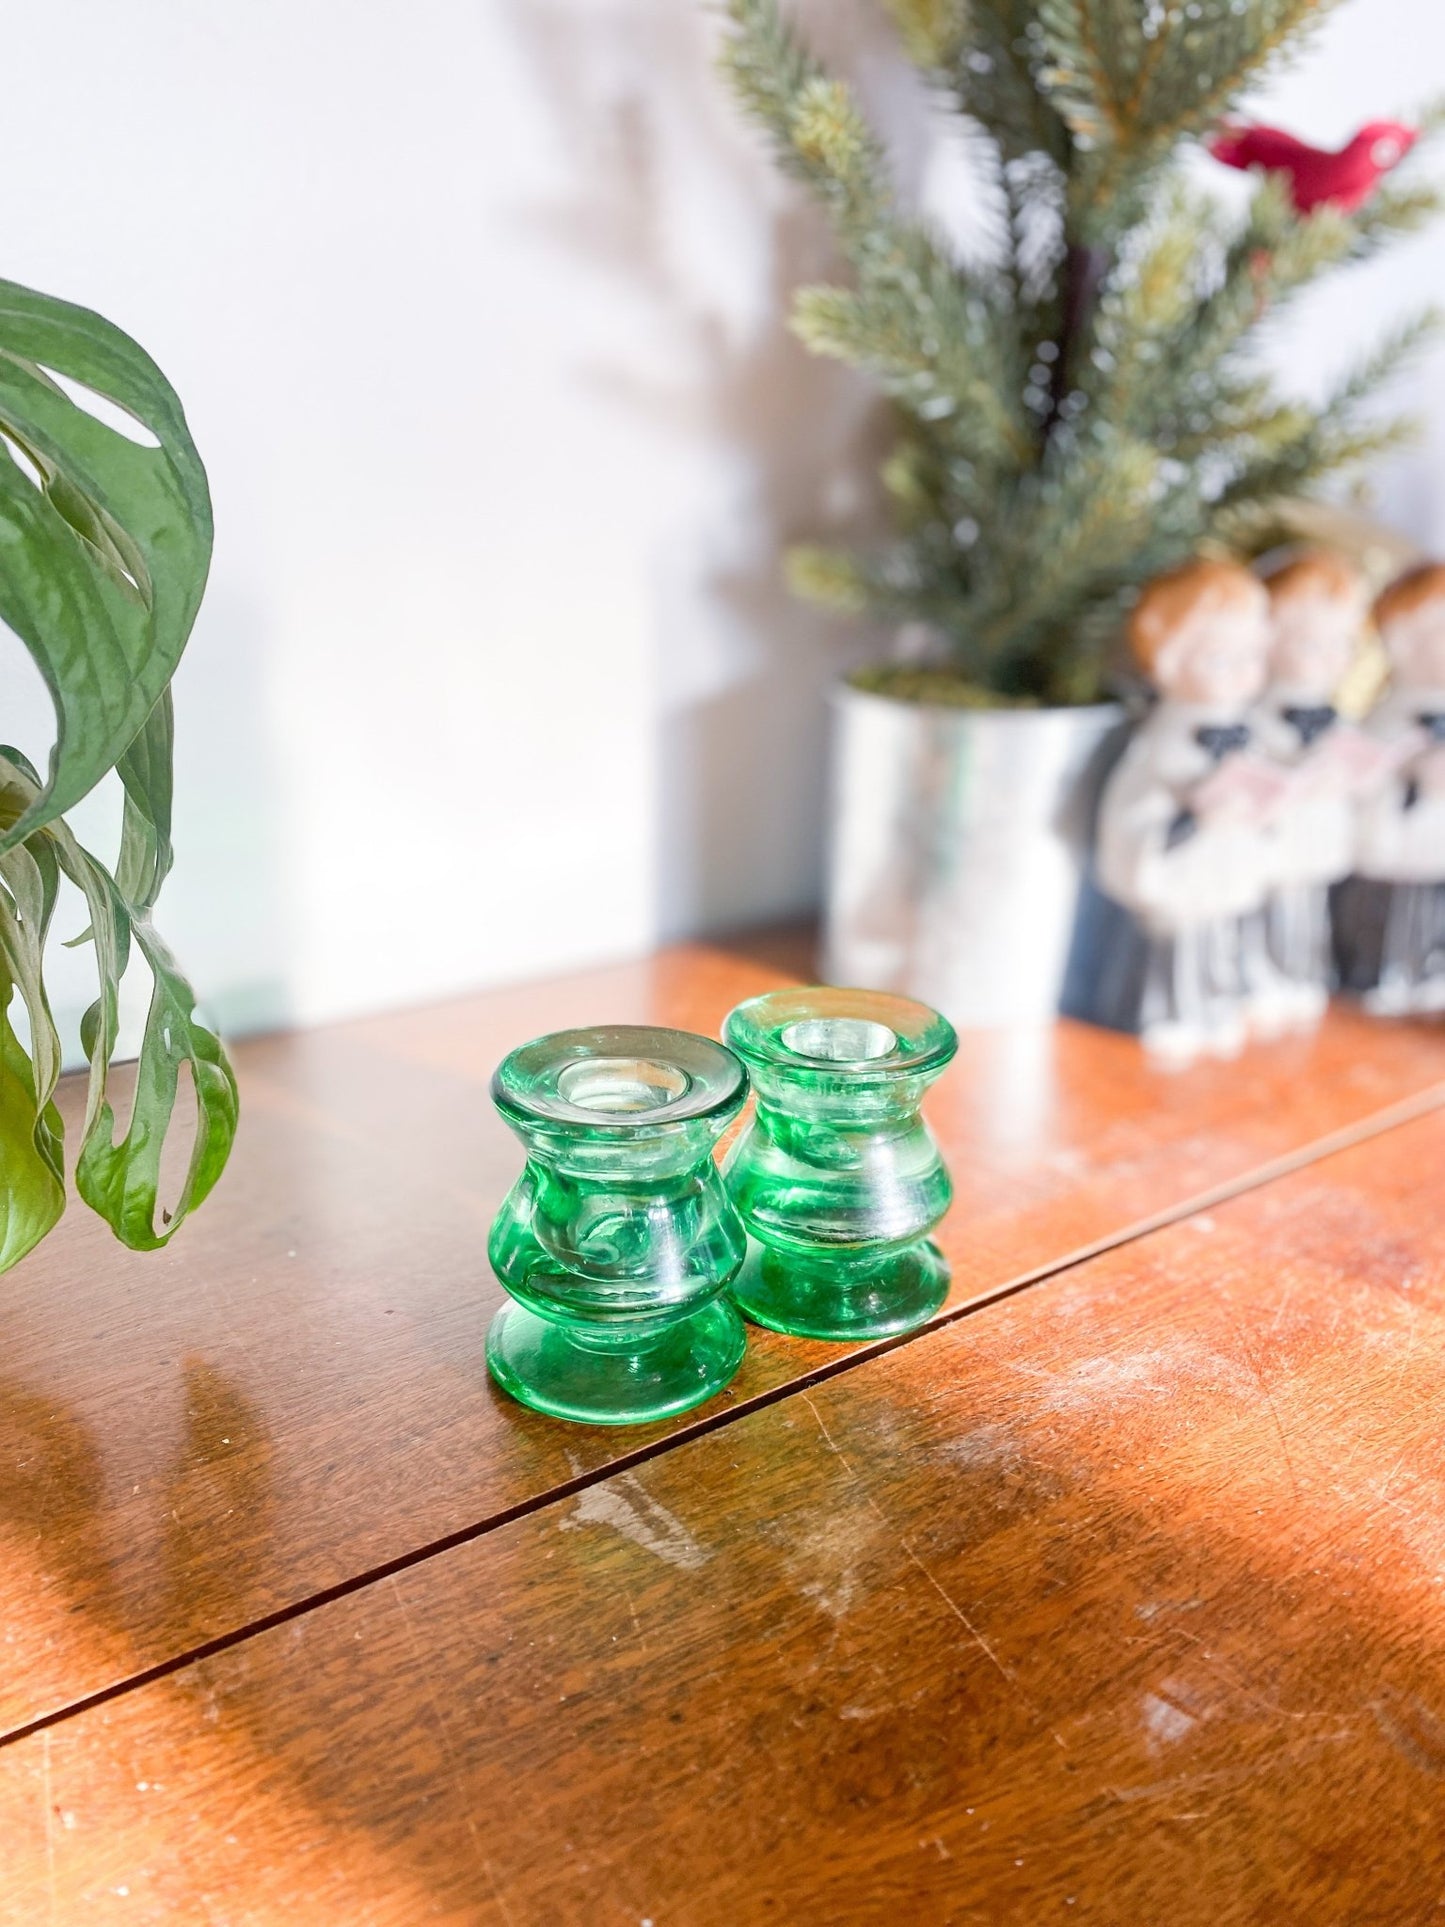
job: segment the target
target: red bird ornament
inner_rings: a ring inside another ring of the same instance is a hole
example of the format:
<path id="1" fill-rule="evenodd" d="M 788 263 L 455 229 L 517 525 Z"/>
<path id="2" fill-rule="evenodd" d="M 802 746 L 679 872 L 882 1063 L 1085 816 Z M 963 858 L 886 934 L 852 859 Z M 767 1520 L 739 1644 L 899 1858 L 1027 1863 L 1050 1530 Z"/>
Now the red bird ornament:
<path id="1" fill-rule="evenodd" d="M 1209 150 L 1220 162 L 1238 169 L 1256 169 L 1287 174 L 1293 207 L 1302 215 L 1326 203 L 1349 213 L 1362 205 L 1382 177 L 1405 158 L 1418 137 L 1417 132 L 1393 120 L 1369 122 L 1338 152 L 1313 147 L 1282 130 L 1262 125 L 1224 128 L 1209 144 Z"/>

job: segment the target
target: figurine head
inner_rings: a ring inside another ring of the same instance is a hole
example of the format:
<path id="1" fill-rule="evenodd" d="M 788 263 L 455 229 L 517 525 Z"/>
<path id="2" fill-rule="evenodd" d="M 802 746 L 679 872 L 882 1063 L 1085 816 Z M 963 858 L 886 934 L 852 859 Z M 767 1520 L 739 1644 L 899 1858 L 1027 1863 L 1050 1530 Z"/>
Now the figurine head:
<path id="1" fill-rule="evenodd" d="M 1129 622 L 1129 640 L 1136 659 L 1165 698 L 1176 702 L 1243 708 L 1258 694 L 1265 680 L 1269 640 L 1269 596 L 1260 581 L 1241 565 L 1224 560 L 1197 559 L 1148 583 L 1141 594 Z"/>
<path id="2" fill-rule="evenodd" d="M 1374 615 L 1389 658 L 1394 682 L 1404 687 L 1445 689 L 1445 564 L 1428 563 L 1412 568 L 1386 588 L 1375 603 Z"/>
<path id="3" fill-rule="evenodd" d="M 1351 668 L 1368 608 L 1369 594 L 1365 578 L 1345 557 L 1331 550 L 1313 550 L 1291 561 L 1268 579 L 1272 630 L 1269 669 L 1272 683 L 1328 699 Z"/>

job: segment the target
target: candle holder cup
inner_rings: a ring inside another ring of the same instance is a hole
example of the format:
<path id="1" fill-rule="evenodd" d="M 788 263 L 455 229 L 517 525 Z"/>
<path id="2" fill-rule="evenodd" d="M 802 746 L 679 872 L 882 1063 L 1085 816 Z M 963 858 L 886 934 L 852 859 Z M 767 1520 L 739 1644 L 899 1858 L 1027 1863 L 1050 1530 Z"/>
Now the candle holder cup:
<path id="1" fill-rule="evenodd" d="M 673 1030 L 617 1026 L 557 1033 L 512 1051 L 492 1078 L 492 1101 L 525 1148 L 527 1164 L 491 1227 L 489 1261 L 513 1301 L 495 1316 L 487 1337 L 488 1366 L 501 1387 L 528 1407 L 563 1419 L 602 1424 L 644 1423 L 689 1409 L 725 1387 L 741 1362 L 746 1332 L 724 1290 L 744 1259 L 745 1237 L 711 1154 L 718 1137 L 746 1100 L 747 1076 L 734 1054 L 710 1040 Z"/>
<path id="2" fill-rule="evenodd" d="M 936 1144 L 919 1113 L 923 1095 L 954 1055 L 958 1042 L 948 1022 L 925 1005 L 885 993 L 809 987 L 764 995 L 734 1009 L 723 1028 L 726 1041 L 746 1063 L 757 1099 L 755 1114 L 728 1157 L 723 1175 L 751 1238 L 748 1259 L 731 1292 L 752 1320 L 785 1333 L 842 1341 L 893 1335 L 921 1324 L 939 1308 L 947 1293 L 950 1268 L 929 1234 L 947 1210 L 953 1189 Z"/>

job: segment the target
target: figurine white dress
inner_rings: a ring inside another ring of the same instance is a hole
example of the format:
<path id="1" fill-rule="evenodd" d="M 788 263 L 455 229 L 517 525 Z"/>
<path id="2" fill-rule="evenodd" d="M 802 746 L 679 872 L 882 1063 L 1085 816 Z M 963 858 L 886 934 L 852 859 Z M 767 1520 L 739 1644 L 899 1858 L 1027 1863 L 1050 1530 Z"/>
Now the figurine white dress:
<path id="1" fill-rule="evenodd" d="M 1099 814 L 1095 868 L 1102 891 L 1135 915 L 1148 945 L 1137 1025 L 1147 1048 L 1176 1062 L 1205 1051 L 1230 1055 L 1245 1041 L 1249 987 L 1245 973 L 1245 920 L 1262 909 L 1267 880 L 1260 824 L 1278 788 L 1269 764 L 1255 751 L 1247 712 L 1263 687 L 1269 641 L 1268 596 L 1256 577 L 1233 563 L 1200 560 L 1153 581 L 1141 595 L 1129 628 L 1134 653 L 1159 690 L 1160 700 L 1138 729 L 1105 786 Z"/>
<path id="2" fill-rule="evenodd" d="M 1389 1014 L 1445 1010 L 1445 564 L 1414 569 L 1386 590 L 1376 605 L 1376 619 L 1392 666 L 1390 691 L 1368 721 L 1367 731 L 1385 753 L 1389 772 L 1361 812 L 1355 869 L 1364 890 L 1356 891 L 1350 922 L 1339 934 L 1347 966 L 1346 980 L 1365 990 L 1367 1006 Z"/>
<path id="3" fill-rule="evenodd" d="M 1268 580 L 1271 615 L 1270 682 L 1253 718 L 1260 746 L 1288 773 L 1289 785 L 1265 827 L 1268 888 L 1262 944 L 1256 948 L 1252 1008 L 1261 1027 L 1315 1022 L 1324 1011 L 1333 975 L 1328 891 L 1350 873 L 1355 863 L 1357 801 L 1362 781 L 1360 732 L 1338 716 L 1333 697 L 1353 662 L 1368 609 L 1368 589 L 1364 577 L 1343 557 L 1321 550 L 1295 558 Z"/>

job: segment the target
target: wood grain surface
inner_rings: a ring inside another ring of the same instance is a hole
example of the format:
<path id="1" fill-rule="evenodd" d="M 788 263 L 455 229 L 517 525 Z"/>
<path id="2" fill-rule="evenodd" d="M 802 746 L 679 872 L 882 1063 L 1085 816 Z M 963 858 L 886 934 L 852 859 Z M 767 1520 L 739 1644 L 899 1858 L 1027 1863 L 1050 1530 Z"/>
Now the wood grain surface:
<path id="1" fill-rule="evenodd" d="M 798 937 L 743 950 L 698 946 L 552 983 L 247 1045 L 237 1052 L 245 1115 L 234 1167 L 207 1206 L 164 1254 L 129 1255 L 78 1205 L 46 1247 L 0 1282 L 0 1616 L 9 1644 L 0 1679 L 0 1731 L 8 1731 L 375 1567 L 483 1525 L 668 1432 L 611 1433 L 536 1420 L 494 1392 L 483 1369 L 484 1329 L 501 1295 L 484 1262 L 485 1231 L 520 1157 L 486 1100 L 487 1077 L 507 1048 L 544 1030 L 597 1020 L 654 1021 L 714 1032 L 730 1005 L 809 967 Z M 1445 1097 L 1445 1035 L 1336 1013 L 1320 1033 L 1175 1077 L 1149 1069 L 1133 1041 L 1072 1026 L 967 1039 L 931 1110 L 957 1180 L 958 1203 L 942 1234 L 955 1267 L 954 1307 L 1064 1260 L 1340 1131 L 1372 1130 L 1391 1106 Z M 759 1333 L 723 1410 L 772 1394 L 839 1351 Z"/>
<path id="2" fill-rule="evenodd" d="M 1445 1194 L 1445 1115 L 1404 1127 L 1109 1254 L 347 1598 L 0 1750 L 1 1916 L 6 1922 L 497 1923 L 497 1927 L 739 1927 L 740 1923 L 1168 1922 L 1419 1923 L 1445 1915 Z"/>

